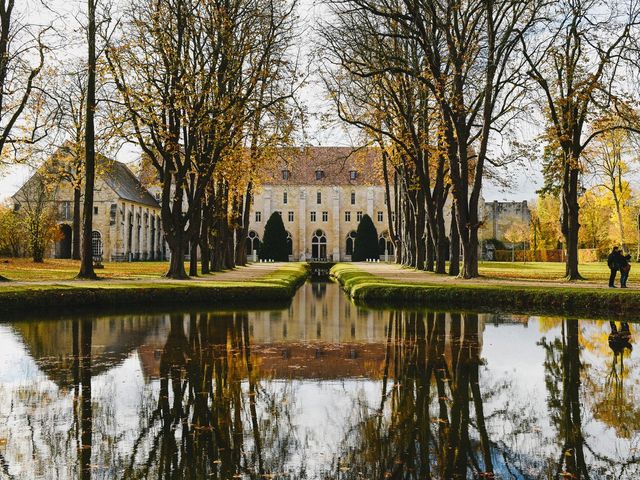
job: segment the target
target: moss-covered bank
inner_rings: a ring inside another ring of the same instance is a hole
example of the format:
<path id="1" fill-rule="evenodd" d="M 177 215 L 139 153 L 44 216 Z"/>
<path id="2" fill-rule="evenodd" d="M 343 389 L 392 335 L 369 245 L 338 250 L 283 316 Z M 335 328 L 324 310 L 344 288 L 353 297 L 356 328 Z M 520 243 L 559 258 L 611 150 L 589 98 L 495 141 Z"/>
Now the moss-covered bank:
<path id="1" fill-rule="evenodd" d="M 363 271 L 353 264 L 336 264 L 331 271 L 331 276 L 337 280 L 354 301 L 369 306 L 412 307 L 424 307 L 437 309 L 469 310 L 484 312 L 533 313 L 563 315 L 578 315 L 585 318 L 592 318 L 610 316 L 640 319 L 640 292 L 632 290 L 554 286 L 531 286 L 500 284 L 470 284 L 463 281 L 453 284 L 421 283 L 407 283 L 382 278 Z"/>
<path id="2" fill-rule="evenodd" d="M 190 308 L 194 305 L 224 307 L 231 305 L 242 307 L 271 303 L 279 303 L 290 300 L 299 286 L 304 282 L 308 275 L 308 265 L 303 263 L 292 263 L 260 278 L 242 282 L 199 281 L 165 281 L 145 282 L 79 281 L 62 284 L 25 284 L 15 285 L 7 283 L 0 286 L 0 320 L 3 314 L 48 310 L 63 311 L 102 308 L 142 307 L 146 305 L 155 308 L 163 306 L 172 307 L 180 306 Z"/>

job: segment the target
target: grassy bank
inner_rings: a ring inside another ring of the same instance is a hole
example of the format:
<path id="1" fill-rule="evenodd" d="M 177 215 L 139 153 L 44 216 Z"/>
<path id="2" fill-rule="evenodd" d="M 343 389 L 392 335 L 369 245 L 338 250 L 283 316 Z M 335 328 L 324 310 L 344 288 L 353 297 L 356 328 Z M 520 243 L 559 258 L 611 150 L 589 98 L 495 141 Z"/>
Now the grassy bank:
<path id="1" fill-rule="evenodd" d="M 263 303 L 288 301 L 307 277 L 307 265 L 302 263 L 293 263 L 284 265 L 264 276 L 245 281 L 173 281 L 169 280 L 159 281 L 76 281 L 64 283 L 34 284 L 12 284 L 11 282 L 0 285 L 0 313 L 19 312 L 29 312 L 34 310 L 53 309 L 60 311 L 100 308 L 154 306 L 191 307 L 195 305 L 227 307 L 229 305 L 248 306 Z"/>
<path id="2" fill-rule="evenodd" d="M 637 316 L 640 311 L 640 292 L 632 290 L 555 286 L 551 283 L 543 286 L 511 285 L 507 283 L 465 283 L 464 279 L 453 283 L 439 284 L 435 282 L 412 283 L 382 278 L 363 271 L 354 264 L 337 264 L 331 269 L 331 274 L 355 301 L 369 306 L 422 307 L 480 311 L 497 311 L 513 313 L 539 313 L 582 316 L 592 318 L 599 316 L 612 316 L 630 317 Z"/>

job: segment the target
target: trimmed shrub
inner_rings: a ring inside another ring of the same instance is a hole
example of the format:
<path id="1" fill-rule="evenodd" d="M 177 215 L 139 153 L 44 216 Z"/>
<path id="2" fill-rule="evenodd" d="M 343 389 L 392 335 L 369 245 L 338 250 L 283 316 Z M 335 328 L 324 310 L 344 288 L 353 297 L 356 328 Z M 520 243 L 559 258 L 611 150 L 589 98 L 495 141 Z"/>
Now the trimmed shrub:
<path id="1" fill-rule="evenodd" d="M 377 230 L 370 217 L 366 213 L 359 222 L 356 234 L 354 250 L 352 257 L 352 261 L 364 261 L 368 259 L 379 259 L 378 238 Z"/>
<path id="2" fill-rule="evenodd" d="M 259 251 L 259 256 L 260 260 L 288 261 L 289 257 L 288 252 L 287 235 L 280 213 L 274 212 L 268 220 L 265 226 L 264 234 Z"/>

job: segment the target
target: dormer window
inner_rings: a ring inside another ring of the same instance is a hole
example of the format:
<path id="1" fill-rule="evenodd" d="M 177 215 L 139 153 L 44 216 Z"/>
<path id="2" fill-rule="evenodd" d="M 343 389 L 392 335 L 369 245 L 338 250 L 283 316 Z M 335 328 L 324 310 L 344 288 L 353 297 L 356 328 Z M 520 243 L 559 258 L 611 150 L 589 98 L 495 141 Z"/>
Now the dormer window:
<path id="1" fill-rule="evenodd" d="M 358 172 L 355 170 L 351 170 L 349 173 L 349 177 L 351 181 L 352 181 L 356 180 L 358 176 Z"/>
<path id="2" fill-rule="evenodd" d="M 315 176 L 316 180 L 321 180 L 323 179 L 325 175 L 323 170 L 316 170 L 315 172 Z"/>
<path id="3" fill-rule="evenodd" d="M 285 180 L 289 180 L 290 178 L 290 171 L 286 169 L 283 169 L 282 172 L 282 179 Z"/>

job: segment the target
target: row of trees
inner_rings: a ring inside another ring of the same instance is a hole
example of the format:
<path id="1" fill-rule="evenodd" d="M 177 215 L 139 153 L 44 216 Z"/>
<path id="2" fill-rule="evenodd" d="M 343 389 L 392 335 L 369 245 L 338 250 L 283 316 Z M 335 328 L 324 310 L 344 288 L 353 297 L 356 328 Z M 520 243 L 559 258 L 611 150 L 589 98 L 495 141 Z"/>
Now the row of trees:
<path id="1" fill-rule="evenodd" d="M 489 176 L 500 180 L 505 167 L 512 172 L 528 151 L 518 127 L 537 123 L 545 126 L 538 138 L 546 146 L 545 171 L 548 185 L 557 191 L 561 204 L 561 230 L 567 250 L 566 274 L 569 279 L 580 278 L 578 266 L 579 222 L 579 196 L 588 152 L 602 136 L 637 131 L 637 116 L 634 109 L 637 96 L 623 72 L 636 76 L 638 70 L 636 41 L 640 7 L 632 1 L 602 3 L 594 0 L 471 0 L 415 1 L 353 0 L 329 2 L 334 15 L 321 31 L 326 59 L 324 77 L 341 119 L 361 129 L 367 139 L 381 147 L 386 188 L 398 214 L 389 220 L 391 233 L 402 263 L 444 274 L 448 235 L 453 255 L 449 274 L 458 275 L 458 241 L 463 247 L 462 277 L 478 276 L 478 233 L 483 223 L 478 210 L 483 180 Z M 449 207 L 454 219 L 451 232 L 445 232 L 444 216 Z"/>
<path id="2" fill-rule="evenodd" d="M 88 0 L 82 42 L 86 45 L 87 61 L 60 60 L 39 36 L 34 40 L 35 25 L 20 24 L 12 0 L 0 2 L 4 17 L 2 34 L 12 39 L 11 32 L 27 29 L 32 37 L 7 47 L 12 74 L 0 77 L 2 93 L 12 94 L 11 102 L 0 99 L 1 117 L 21 118 L 3 125 L 8 144 L 16 145 L 14 152 L 4 151 L 5 162 L 27 159 L 38 162 L 54 157 L 45 170 L 58 170 L 57 180 L 68 181 L 74 188 L 73 237 L 73 258 L 82 258 L 79 277 L 94 278 L 91 247 L 94 184 L 96 173 L 96 151 L 115 151 L 125 143 L 135 144 L 143 151 L 143 167 L 150 183 L 159 186 L 162 193 L 161 216 L 165 238 L 172 253 L 168 277 L 185 279 L 184 257 L 188 247 L 201 252 L 203 273 L 244 263 L 249 209 L 261 166 L 273 158 L 275 148 L 289 143 L 298 110 L 292 98 L 299 84 L 298 60 L 292 44 L 297 33 L 296 1 L 244 0 L 201 2 L 194 0 L 129 0 L 115 9 L 108 1 Z M 33 88 L 46 60 L 52 65 L 47 86 L 43 81 Z M 34 55 L 25 45 L 38 52 L 40 61 L 28 71 L 25 66 Z M 65 33 L 72 25 L 50 26 L 57 33 Z M 193 255 L 189 274 L 197 274 L 197 257 Z"/>

